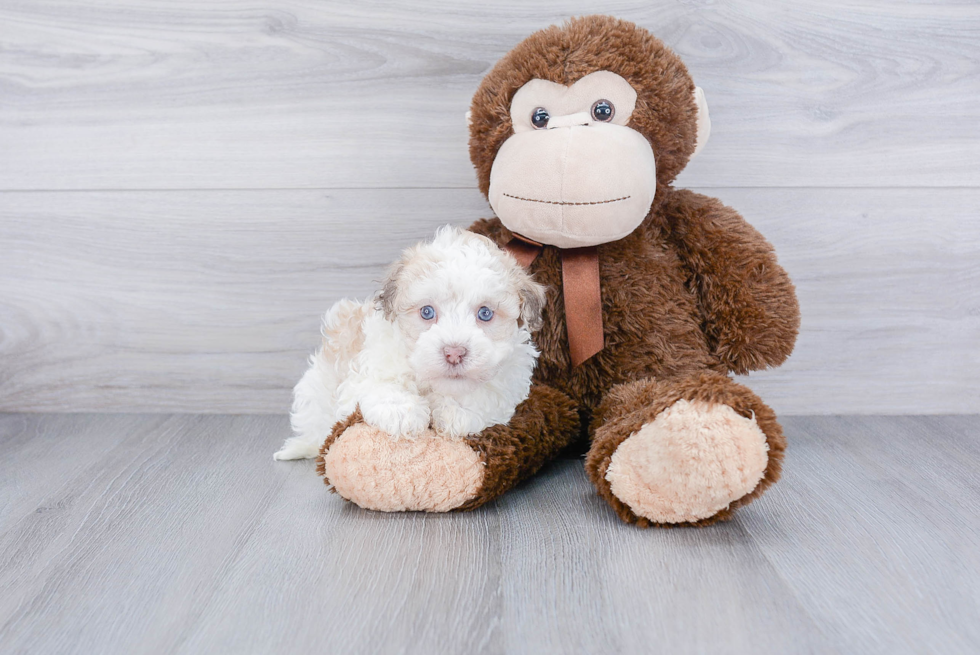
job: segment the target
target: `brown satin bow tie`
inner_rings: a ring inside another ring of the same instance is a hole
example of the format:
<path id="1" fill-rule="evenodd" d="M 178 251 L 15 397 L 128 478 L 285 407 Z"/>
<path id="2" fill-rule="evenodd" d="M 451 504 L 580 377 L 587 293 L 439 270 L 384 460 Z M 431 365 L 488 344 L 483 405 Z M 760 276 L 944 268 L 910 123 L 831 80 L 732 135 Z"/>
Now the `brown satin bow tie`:
<path id="1" fill-rule="evenodd" d="M 562 266 L 562 281 L 569 351 L 573 366 L 578 366 L 603 349 L 604 345 L 598 254 L 597 246 L 570 249 L 559 249 Z M 514 238 L 504 246 L 524 268 L 528 268 L 543 250 L 542 244 L 515 234 Z"/>

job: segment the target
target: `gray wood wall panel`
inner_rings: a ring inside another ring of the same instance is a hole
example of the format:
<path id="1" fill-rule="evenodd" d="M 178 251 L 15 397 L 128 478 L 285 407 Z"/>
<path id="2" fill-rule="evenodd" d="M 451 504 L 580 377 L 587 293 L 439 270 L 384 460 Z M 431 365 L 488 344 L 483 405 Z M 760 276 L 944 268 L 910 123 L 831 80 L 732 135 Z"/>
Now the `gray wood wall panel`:
<path id="1" fill-rule="evenodd" d="M 289 1 L 285 2 L 120 0 L 76 2 L 9 0 L 0 5 L 0 153 L 0 189 L 318 188 L 395 186 L 471 187 L 475 180 L 467 159 L 464 113 L 481 76 L 504 53 L 531 31 L 598 8 L 586 1 L 467 3 L 432 0 L 398 3 Z M 711 103 L 715 132 L 710 146 L 692 166 L 683 184 L 707 186 L 827 186 L 906 185 L 975 186 L 980 182 L 980 12 L 974 3 L 896 3 L 889 0 L 692 3 L 659 1 L 605 3 L 601 10 L 631 19 L 655 31 L 683 57 Z"/>
<path id="2" fill-rule="evenodd" d="M 85 2 L 5 0 L 0 12 L 0 410 L 283 412 L 307 351 L 316 341 L 317 316 L 338 296 L 368 294 L 383 267 L 402 247 L 445 222 L 464 223 L 489 213 L 468 162 L 463 114 L 480 78 L 503 53 L 535 29 L 596 9 L 581 0 L 484 5 L 432 0 L 406 3 L 288 1 L 275 3 L 103 0 Z M 678 181 L 729 201 L 770 238 L 799 287 L 805 320 L 797 352 L 785 367 L 750 377 L 749 382 L 782 413 L 973 412 L 980 410 L 980 221 L 980 10 L 975 3 L 740 1 L 727 3 L 613 2 L 602 9 L 649 27 L 679 52 L 710 99 L 714 129 L 711 142 Z"/>
<path id="3" fill-rule="evenodd" d="M 288 407 L 289 389 L 303 371 L 305 355 L 318 343 L 318 317 L 336 298 L 371 294 L 385 266 L 401 248 L 446 223 L 465 224 L 490 212 L 476 190 L 378 190 L 187 191 L 0 193 L 0 314 L 3 318 L 0 345 L 0 410 L 150 410 L 282 412 Z M 980 189 L 736 189 L 700 188 L 737 208 L 771 240 L 798 287 L 804 319 L 797 351 L 785 366 L 747 379 L 779 412 L 790 413 L 888 413 L 976 411 L 980 374 L 980 221 L 975 221 Z"/>

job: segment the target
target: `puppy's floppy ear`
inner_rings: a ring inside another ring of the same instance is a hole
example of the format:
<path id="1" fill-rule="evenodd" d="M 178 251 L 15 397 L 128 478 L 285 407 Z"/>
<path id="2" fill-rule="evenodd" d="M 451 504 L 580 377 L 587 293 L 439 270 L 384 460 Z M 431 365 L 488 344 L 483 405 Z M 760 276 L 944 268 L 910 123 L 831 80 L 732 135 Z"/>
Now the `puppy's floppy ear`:
<path id="1" fill-rule="evenodd" d="M 520 269 L 518 281 L 518 294 L 520 299 L 521 309 L 519 323 L 526 326 L 531 333 L 540 329 L 542 325 L 542 313 L 546 300 L 546 287 L 534 281 L 532 277 Z"/>
<path id="2" fill-rule="evenodd" d="M 381 290 L 378 293 L 376 297 L 376 306 L 383 314 L 387 320 L 392 321 L 396 318 L 396 314 L 397 298 L 400 281 L 404 268 L 404 263 L 400 261 L 391 266 L 388 270 Z"/>

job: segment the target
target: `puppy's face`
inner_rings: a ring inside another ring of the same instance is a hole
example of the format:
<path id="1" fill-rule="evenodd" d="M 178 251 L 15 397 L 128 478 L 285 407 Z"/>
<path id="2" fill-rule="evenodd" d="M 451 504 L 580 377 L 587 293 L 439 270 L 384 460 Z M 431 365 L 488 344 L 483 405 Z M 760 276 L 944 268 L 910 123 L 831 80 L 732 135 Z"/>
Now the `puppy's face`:
<path id="1" fill-rule="evenodd" d="M 395 322 L 406 343 L 410 365 L 419 381 L 443 393 L 461 393 L 493 378 L 515 347 L 528 340 L 530 331 L 537 328 L 545 297 L 543 287 L 534 282 L 514 260 L 486 238 L 453 228 L 442 228 L 432 242 L 409 249 L 391 270 L 379 298 L 379 303 L 387 318 Z"/>

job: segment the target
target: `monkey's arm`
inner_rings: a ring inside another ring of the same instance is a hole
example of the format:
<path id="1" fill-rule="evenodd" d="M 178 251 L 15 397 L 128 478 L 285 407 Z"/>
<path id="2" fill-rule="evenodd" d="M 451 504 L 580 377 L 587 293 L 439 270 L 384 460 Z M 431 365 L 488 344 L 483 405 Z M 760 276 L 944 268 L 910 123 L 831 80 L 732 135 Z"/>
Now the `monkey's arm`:
<path id="1" fill-rule="evenodd" d="M 544 385 L 535 384 L 508 424 L 493 426 L 474 436 L 459 439 L 440 437 L 429 431 L 413 438 L 393 439 L 389 434 L 363 422 L 360 410 L 335 425 L 320 449 L 316 470 L 341 496 L 365 508 L 386 511 L 441 511 L 474 509 L 499 496 L 535 472 L 579 435 L 580 418 L 575 405 L 565 394 Z"/>
<path id="2" fill-rule="evenodd" d="M 567 395 L 546 385 L 535 383 L 532 387 L 529 396 L 518 408 L 508 424 L 492 426 L 478 435 L 466 439 L 470 446 L 478 452 L 486 467 L 482 485 L 477 495 L 458 508 L 463 510 L 474 509 L 499 496 L 538 471 L 543 465 L 557 456 L 559 452 L 578 437 L 581 423 L 575 404 Z"/>
<path id="3" fill-rule="evenodd" d="M 690 285 L 698 298 L 704 328 L 713 352 L 732 371 L 740 374 L 781 364 L 792 353 L 800 323 L 799 308 L 794 286 L 783 268 L 779 266 L 772 246 L 735 211 L 715 199 L 684 190 L 674 192 L 666 204 L 666 233 L 692 274 Z"/>

